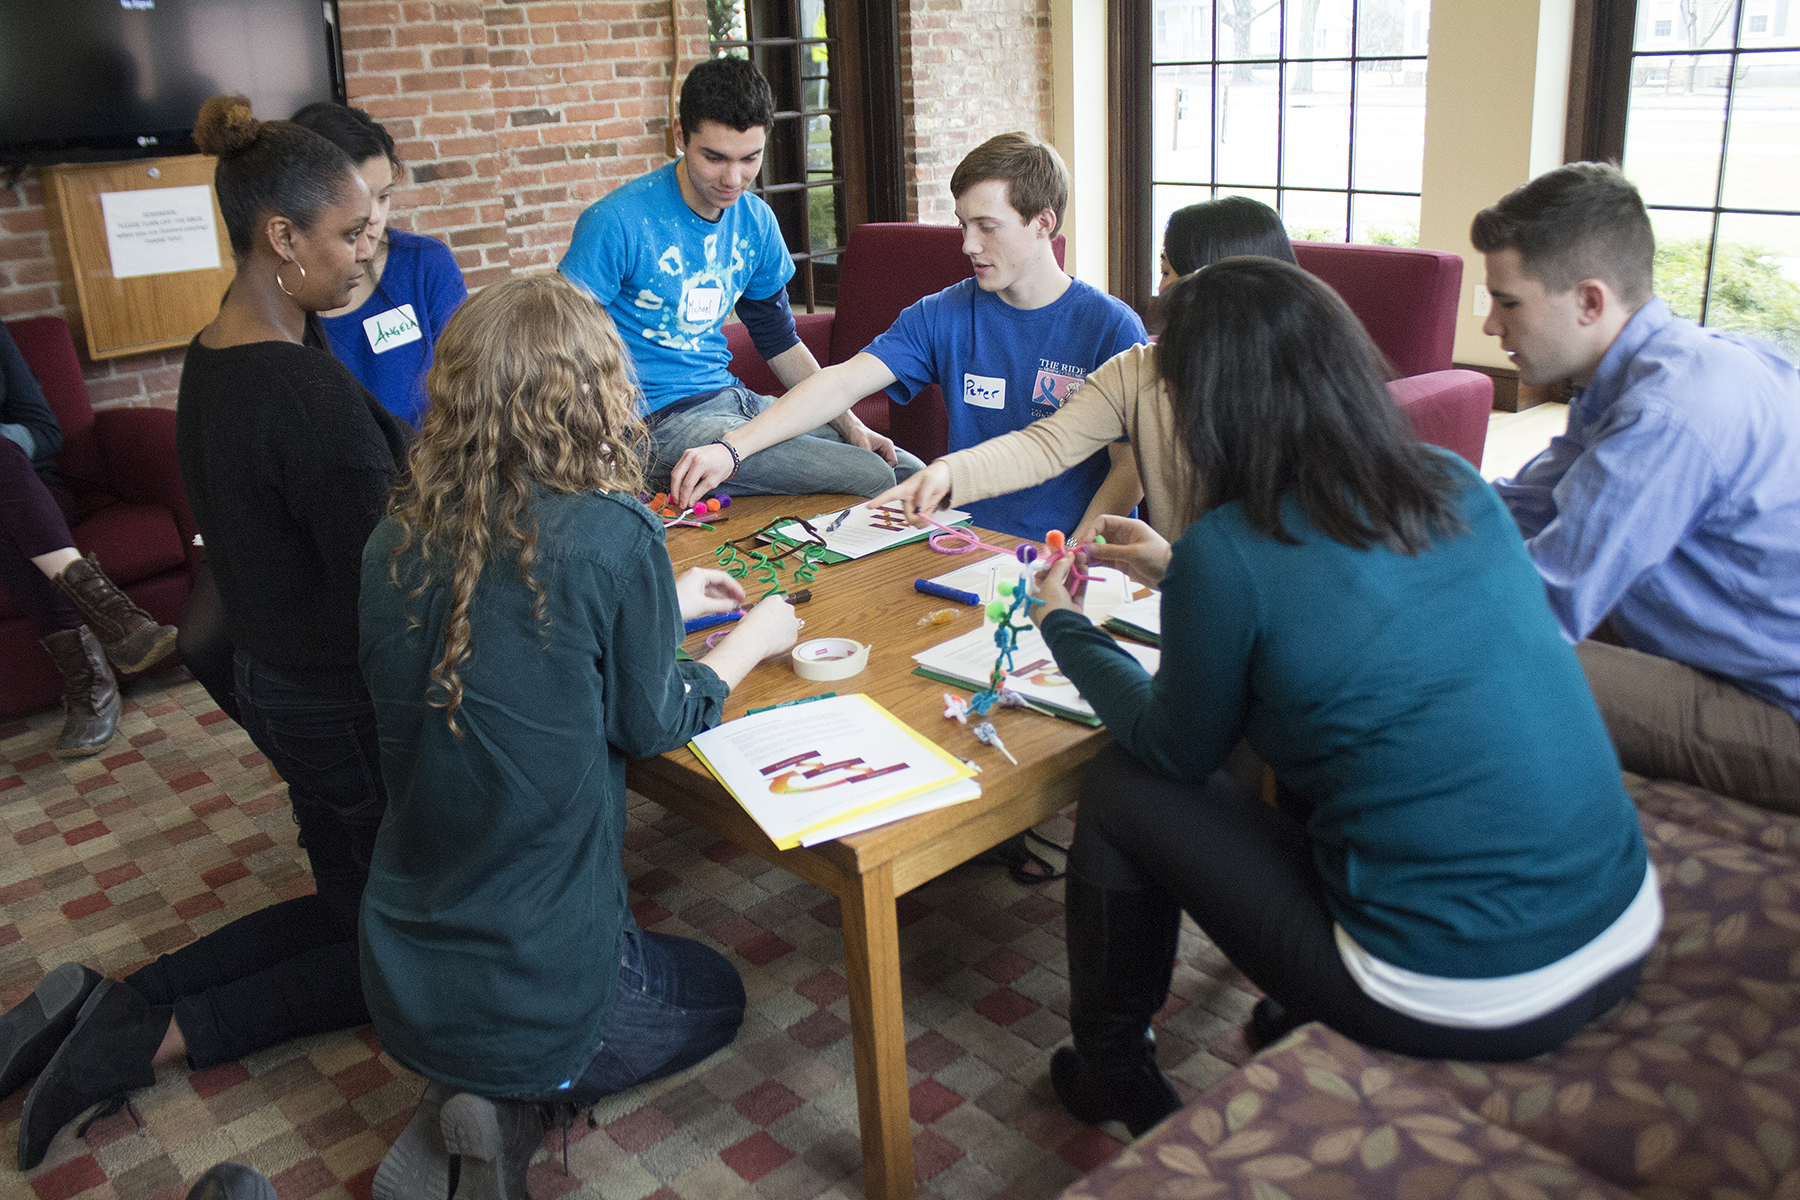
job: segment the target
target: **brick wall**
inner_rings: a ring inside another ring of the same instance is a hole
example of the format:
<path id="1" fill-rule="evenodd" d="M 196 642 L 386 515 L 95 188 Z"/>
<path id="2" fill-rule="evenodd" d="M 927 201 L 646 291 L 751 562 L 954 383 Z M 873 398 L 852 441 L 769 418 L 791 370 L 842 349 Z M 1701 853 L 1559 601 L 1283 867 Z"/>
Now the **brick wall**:
<path id="1" fill-rule="evenodd" d="M 1054 126 L 1050 0 L 901 0 L 899 17 L 904 143 L 908 156 L 907 218 L 928 223 L 954 223 L 954 207 L 948 184 L 958 162 L 971 149 L 996 134 L 1022 129 L 1050 141 Z"/>
<path id="2" fill-rule="evenodd" d="M 667 0 L 531 0 L 483 4 L 478 0 L 340 0 L 348 95 L 391 131 L 407 169 L 390 218 L 395 226 L 438 237 L 450 246 L 472 289 L 521 272 L 553 269 L 583 208 L 620 183 L 663 164 L 671 49 Z M 1048 0 L 900 0 L 900 32 L 910 218 L 940 223 L 954 220 L 947 181 L 962 153 L 995 133 L 1021 128 L 1049 137 L 1053 120 Z M 67 314 L 70 307 L 52 257 L 36 171 L 0 192 L 0 317 Z M 95 406 L 174 404 L 182 353 L 174 351 L 83 364 Z M 683 70 L 707 51 L 703 0 L 680 0 Z"/>

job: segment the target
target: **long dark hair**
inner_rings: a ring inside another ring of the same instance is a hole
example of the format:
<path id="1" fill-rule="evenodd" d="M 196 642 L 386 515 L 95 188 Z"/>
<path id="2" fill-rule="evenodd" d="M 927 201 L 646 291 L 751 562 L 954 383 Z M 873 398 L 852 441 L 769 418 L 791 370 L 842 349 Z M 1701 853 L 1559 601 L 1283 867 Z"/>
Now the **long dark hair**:
<path id="1" fill-rule="evenodd" d="M 1224 258 L 1237 255 L 1259 255 L 1293 263 L 1295 258 L 1285 229 L 1276 210 L 1247 196 L 1228 196 L 1183 207 L 1169 216 L 1162 247 L 1175 274 L 1185 275 Z"/>
<path id="2" fill-rule="evenodd" d="M 403 169 L 392 138 L 381 124 L 375 121 L 359 108 L 330 101 L 317 101 L 304 106 L 293 114 L 291 121 L 324 137 L 345 152 L 357 166 L 372 158 L 385 158 L 397 177 Z"/>
<path id="3" fill-rule="evenodd" d="M 1381 544 L 1411 555 L 1427 549 L 1436 536 L 1462 532 L 1455 501 L 1460 487 L 1448 463 L 1420 443 L 1385 387 L 1383 360 L 1360 324 L 1335 291 L 1298 267 L 1259 256 L 1223 260 L 1175 283 L 1168 294 L 1166 329 L 1155 350 L 1156 365 L 1177 415 L 1178 429 L 1196 478 L 1202 482 L 1201 511 L 1240 500 L 1251 528 L 1282 542 L 1297 544 L 1280 519 L 1282 504 L 1291 494 L 1309 523 L 1331 539 L 1360 550 Z"/>

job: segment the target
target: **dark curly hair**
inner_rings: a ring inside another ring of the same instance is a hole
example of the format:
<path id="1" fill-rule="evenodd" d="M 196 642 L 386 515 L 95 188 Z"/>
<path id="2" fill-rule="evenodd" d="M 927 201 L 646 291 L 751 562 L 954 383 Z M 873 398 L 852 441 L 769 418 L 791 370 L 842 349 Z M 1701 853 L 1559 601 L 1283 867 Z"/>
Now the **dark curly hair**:
<path id="1" fill-rule="evenodd" d="M 317 133 L 288 121 L 259 122 L 253 115 L 250 101 L 242 95 L 216 95 L 202 105 L 193 134 L 200 151 L 218 157 L 214 188 L 235 255 L 250 254 L 258 213 L 283 216 L 303 229 L 310 229 L 324 207 L 342 200 L 356 179 L 356 166 L 345 152 Z"/>
<path id="2" fill-rule="evenodd" d="M 770 86 L 760 70 L 747 59 L 726 56 L 710 59 L 696 65 L 684 81 L 679 100 L 678 117 L 684 137 L 691 138 L 697 133 L 702 122 L 712 120 L 741 133 L 755 125 L 769 130 L 774 120 L 774 101 Z"/>

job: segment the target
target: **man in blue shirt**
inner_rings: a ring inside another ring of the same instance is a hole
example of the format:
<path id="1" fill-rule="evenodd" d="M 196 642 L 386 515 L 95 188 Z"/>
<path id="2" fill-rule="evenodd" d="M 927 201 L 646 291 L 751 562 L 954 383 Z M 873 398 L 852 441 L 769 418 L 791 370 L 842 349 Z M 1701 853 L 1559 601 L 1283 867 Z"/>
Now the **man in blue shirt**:
<path id="1" fill-rule="evenodd" d="M 1576 646 L 1624 766 L 1639 773 L 1681 779 L 1769 807 L 1800 812 L 1800 447 L 1800 376 L 1777 349 L 1752 337 L 1708 329 L 1674 316 L 1652 293 L 1653 234 L 1641 197 L 1615 167 L 1576 162 L 1541 176 L 1476 215 L 1470 238 L 1484 255 L 1493 308 L 1484 331 L 1498 336 L 1526 384 L 1574 383 L 1567 433 L 1497 489 L 1523 532 L 1563 632 Z"/>
<path id="2" fill-rule="evenodd" d="M 686 448 L 715 441 L 774 402 L 745 388 L 731 375 L 723 322 L 735 310 L 767 364 L 789 389 L 820 370 L 815 358 L 797 336 L 785 289 L 795 270 L 774 213 L 763 199 L 747 192 L 760 168 L 773 113 L 773 96 L 760 70 L 743 58 L 718 58 L 696 65 L 682 86 L 676 140 L 683 157 L 612 191 L 582 213 L 558 270 L 608 310 L 634 362 L 651 439 L 651 475 L 665 476 Z M 765 456 L 732 481 L 734 492 L 781 494 L 823 491 L 875 496 L 922 465 L 847 411 L 784 451 Z"/>
<path id="3" fill-rule="evenodd" d="M 1053 149 L 1023 132 L 989 139 L 961 160 L 950 183 L 974 276 L 903 310 L 892 328 L 851 359 L 821 371 L 747 424 L 685 454 L 672 475 L 671 490 L 682 501 L 722 482 L 739 460 L 746 471 L 763 456 L 793 447 L 795 435 L 848 412 L 857 399 L 883 389 L 902 404 L 933 382 L 942 388 L 948 415 L 950 450 L 972 446 L 1056 411 L 1100 363 L 1147 339 L 1142 323 L 1124 303 L 1066 274 L 1055 259 L 1054 242 L 1070 190 L 1067 169 Z M 1129 513 L 1143 495 L 1130 445 L 1121 442 L 1045 483 L 968 506 L 977 525 L 1038 541 L 1052 528 L 1072 533 L 1091 515 Z"/>

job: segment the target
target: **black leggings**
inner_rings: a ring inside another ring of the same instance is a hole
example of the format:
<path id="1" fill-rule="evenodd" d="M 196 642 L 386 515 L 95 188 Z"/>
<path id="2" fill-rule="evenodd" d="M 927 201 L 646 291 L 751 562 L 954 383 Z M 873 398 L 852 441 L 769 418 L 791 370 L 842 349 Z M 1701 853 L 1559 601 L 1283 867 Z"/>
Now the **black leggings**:
<path id="1" fill-rule="evenodd" d="M 1240 971 L 1297 1021 L 1319 1020 L 1363 1045 L 1419 1057 L 1496 1061 L 1524 1059 L 1553 1049 L 1633 992 L 1642 969 L 1641 960 L 1610 976 L 1556 1010 L 1518 1025 L 1497 1029 L 1459 1029 L 1422 1022 L 1381 1005 L 1362 992 L 1340 958 L 1329 908 L 1307 836 L 1297 820 L 1252 798 L 1221 771 L 1201 785 L 1155 775 L 1119 746 L 1112 746 L 1095 759 L 1085 777 L 1069 864 L 1071 874 L 1101 890 L 1158 893 L 1168 902 L 1160 918 L 1175 924 L 1184 909 Z M 1071 919 L 1070 957 L 1099 950 L 1078 945 L 1073 931 L 1093 924 Z"/>

